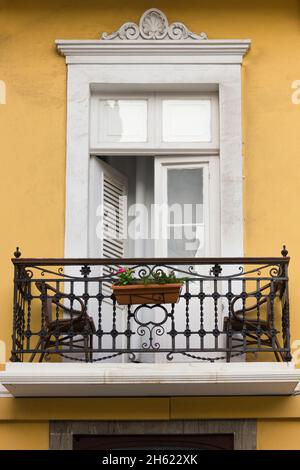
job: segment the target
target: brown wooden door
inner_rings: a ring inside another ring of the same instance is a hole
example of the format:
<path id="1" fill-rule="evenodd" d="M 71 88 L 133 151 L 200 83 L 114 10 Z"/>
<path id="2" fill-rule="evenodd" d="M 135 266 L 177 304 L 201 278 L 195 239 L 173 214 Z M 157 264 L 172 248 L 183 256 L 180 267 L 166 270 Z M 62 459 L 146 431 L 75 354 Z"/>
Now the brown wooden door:
<path id="1" fill-rule="evenodd" d="M 73 440 L 73 450 L 124 450 L 129 449 L 158 450 L 184 450 L 188 449 L 207 450 L 234 450 L 234 438 L 233 434 L 187 434 L 185 435 L 74 435 Z"/>

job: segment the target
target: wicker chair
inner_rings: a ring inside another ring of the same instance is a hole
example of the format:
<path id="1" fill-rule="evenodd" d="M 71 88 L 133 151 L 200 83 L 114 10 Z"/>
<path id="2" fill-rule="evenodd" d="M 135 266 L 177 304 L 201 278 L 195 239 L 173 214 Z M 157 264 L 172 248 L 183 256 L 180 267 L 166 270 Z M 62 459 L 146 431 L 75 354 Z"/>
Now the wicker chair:
<path id="1" fill-rule="evenodd" d="M 96 331 L 93 319 L 87 314 L 85 305 L 80 297 L 74 295 L 73 302 L 78 302 L 80 306 L 80 310 L 69 308 L 60 302 L 61 299 L 68 298 L 70 296 L 56 289 L 49 284 L 41 282 L 36 282 L 36 287 L 45 298 L 42 302 L 43 315 L 44 319 L 43 334 L 39 339 L 34 351 L 29 359 L 31 363 L 34 359 L 36 354 L 40 353 L 39 362 L 42 362 L 46 354 L 54 347 L 59 355 L 59 348 L 68 346 L 70 348 L 75 346 L 76 351 L 84 353 L 86 362 L 92 362 L 93 335 Z M 53 306 L 55 307 L 55 319 L 52 314 Z"/>

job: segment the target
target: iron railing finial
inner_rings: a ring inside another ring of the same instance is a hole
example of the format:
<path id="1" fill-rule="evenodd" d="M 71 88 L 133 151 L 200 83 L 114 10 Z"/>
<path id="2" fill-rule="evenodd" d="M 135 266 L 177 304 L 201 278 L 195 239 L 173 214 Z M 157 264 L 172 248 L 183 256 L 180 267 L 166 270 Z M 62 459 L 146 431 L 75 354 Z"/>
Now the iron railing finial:
<path id="1" fill-rule="evenodd" d="M 282 248 L 281 254 L 283 257 L 287 257 L 288 253 L 288 250 L 286 249 L 286 245 L 283 245 L 283 250 Z"/>
<path id="2" fill-rule="evenodd" d="M 18 259 L 19 258 L 21 257 L 21 253 L 18 246 L 17 248 L 16 246 L 16 249 L 14 253 L 14 257 Z"/>

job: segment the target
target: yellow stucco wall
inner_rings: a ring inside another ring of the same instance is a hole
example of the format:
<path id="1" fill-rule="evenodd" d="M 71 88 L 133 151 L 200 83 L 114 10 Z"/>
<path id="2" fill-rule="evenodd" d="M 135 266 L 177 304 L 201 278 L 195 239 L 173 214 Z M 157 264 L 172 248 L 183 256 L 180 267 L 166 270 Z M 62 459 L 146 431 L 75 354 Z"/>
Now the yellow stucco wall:
<path id="1" fill-rule="evenodd" d="M 257 450 L 300 450 L 300 420 L 289 420 L 285 421 L 279 420 L 262 420 L 258 422 L 257 429 Z"/>
<path id="2" fill-rule="evenodd" d="M 153 6 L 163 9 L 170 21 L 181 20 L 193 31 L 205 31 L 210 38 L 252 38 L 252 47 L 243 64 L 243 95 L 245 250 L 246 255 L 260 256 L 278 255 L 282 243 L 287 243 L 292 259 L 290 272 L 291 286 L 292 330 L 294 339 L 300 338 L 300 318 L 297 311 L 300 300 L 298 281 L 300 277 L 299 211 L 297 202 L 300 177 L 299 153 L 300 143 L 300 105 L 291 104 L 292 81 L 300 78 L 300 6 L 298 0 L 254 0 L 250 2 L 214 0 L 158 1 L 132 0 L 50 0 L 0 0 L 0 80 L 6 84 L 6 104 L 0 104 L 0 128 L 1 182 L 0 186 L 1 222 L 0 260 L 1 266 L 0 301 L 0 340 L 6 341 L 8 358 L 11 331 L 12 289 L 12 269 L 10 258 L 17 244 L 25 257 L 63 257 L 65 182 L 66 71 L 64 59 L 56 54 L 54 43 L 55 39 L 97 39 L 102 31 L 112 31 L 128 20 L 137 21 L 144 10 Z M 48 444 L 48 419 L 60 418 L 64 403 L 61 399 L 37 406 L 33 399 L 29 408 L 36 411 L 28 416 L 28 402 L 22 400 L 12 405 L 12 399 L 2 399 L 0 405 L 0 432 L 1 448 L 45 448 Z M 227 413 L 241 418 L 247 416 L 247 410 L 262 420 L 258 424 L 258 444 L 260 448 L 273 448 L 279 441 L 282 446 L 300 448 L 296 435 L 300 433 L 299 417 L 299 398 L 291 398 L 289 402 L 265 398 L 263 402 L 258 399 L 244 398 L 237 414 L 235 399 L 226 402 Z M 138 407 L 130 405 L 127 419 L 145 419 L 146 410 L 159 409 L 155 417 L 159 419 L 174 418 L 176 414 L 170 415 L 170 400 L 156 399 L 150 407 L 148 400 L 140 401 Z M 196 408 L 189 407 L 190 400 L 179 399 L 176 406 L 182 417 L 208 417 L 206 399 L 199 399 Z M 115 401 L 111 414 L 99 405 L 98 419 L 122 418 L 122 401 Z M 210 400 L 208 409 L 218 418 L 224 416 L 224 398 Z M 88 419 L 91 413 L 86 400 L 77 402 L 83 419 Z M 75 416 L 69 406 L 67 420 Z M 13 421 L 22 419 L 31 423 Z M 44 409 L 52 410 L 50 416 Z"/>
<path id="3" fill-rule="evenodd" d="M 0 450 L 47 450 L 49 447 L 49 424 L 46 422 L 2 422 L 0 425 Z"/>

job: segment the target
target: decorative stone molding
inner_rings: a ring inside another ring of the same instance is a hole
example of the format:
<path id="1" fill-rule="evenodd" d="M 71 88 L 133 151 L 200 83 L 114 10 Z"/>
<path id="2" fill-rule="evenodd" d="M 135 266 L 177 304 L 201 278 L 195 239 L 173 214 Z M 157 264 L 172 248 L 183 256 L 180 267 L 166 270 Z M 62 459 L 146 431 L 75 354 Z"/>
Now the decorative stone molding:
<path id="1" fill-rule="evenodd" d="M 136 40 L 140 39 L 147 40 L 184 40 L 188 39 L 201 40 L 207 39 L 206 33 L 202 32 L 198 35 L 192 32 L 181 22 L 175 22 L 169 24 L 166 16 L 160 9 L 152 8 L 144 12 L 140 19 L 139 24 L 132 22 L 126 22 L 115 32 L 111 34 L 103 33 L 101 37 L 102 40 Z"/>
<path id="2" fill-rule="evenodd" d="M 247 39 L 219 39 L 209 40 L 204 32 L 198 35 L 192 32 L 181 22 L 169 23 L 165 14 L 157 9 L 153 8 L 146 11 L 141 17 L 139 23 L 126 22 L 113 34 L 103 33 L 100 39 L 92 40 L 55 40 L 58 52 L 65 56 L 68 64 L 156 64 L 173 64 L 177 63 L 186 64 L 241 64 L 243 57 L 249 49 L 251 41 Z"/>

